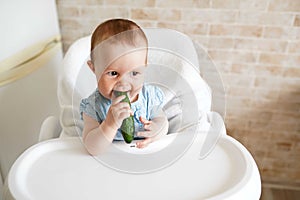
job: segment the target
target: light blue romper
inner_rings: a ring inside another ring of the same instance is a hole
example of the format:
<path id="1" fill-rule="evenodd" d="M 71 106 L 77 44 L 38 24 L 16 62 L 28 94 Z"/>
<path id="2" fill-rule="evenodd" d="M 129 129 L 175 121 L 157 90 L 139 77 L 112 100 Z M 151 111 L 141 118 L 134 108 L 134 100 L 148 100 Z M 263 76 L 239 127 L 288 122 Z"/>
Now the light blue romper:
<path id="1" fill-rule="evenodd" d="M 135 135 L 139 131 L 144 130 L 143 125 L 139 119 L 140 116 L 150 121 L 155 116 L 156 112 L 162 108 L 164 101 L 164 95 L 161 89 L 155 86 L 151 85 L 145 84 L 139 94 L 138 100 L 132 103 L 131 104 L 131 108 L 134 113 L 133 118 L 134 116 L 135 128 Z M 97 90 L 87 98 L 83 99 L 80 104 L 80 111 L 81 119 L 83 111 L 87 115 L 91 117 L 100 123 L 105 120 L 108 111 L 111 104 L 111 100 L 104 97 L 99 93 L 98 88 Z M 119 129 L 114 139 L 115 140 L 123 140 L 123 138 L 120 129 Z"/>

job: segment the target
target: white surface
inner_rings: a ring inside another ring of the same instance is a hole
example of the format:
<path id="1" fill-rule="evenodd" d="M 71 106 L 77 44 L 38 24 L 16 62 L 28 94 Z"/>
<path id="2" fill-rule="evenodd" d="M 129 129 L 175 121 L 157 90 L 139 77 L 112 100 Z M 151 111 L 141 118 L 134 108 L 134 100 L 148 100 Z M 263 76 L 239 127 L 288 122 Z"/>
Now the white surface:
<path id="1" fill-rule="evenodd" d="M 1 139 L 0 142 L 0 159 L 2 174 L 5 179 L 10 167 L 18 156 L 26 149 L 30 146 L 38 142 L 38 139 L 41 125 L 44 119 L 49 115 L 53 115 L 58 116 L 59 108 L 56 95 L 57 85 L 57 77 L 59 65 L 62 58 L 61 52 L 58 52 L 56 56 L 51 59 L 50 62 L 40 68 L 29 75 L 19 80 L 4 86 L 0 87 L 0 125 L 1 129 L 0 134 Z"/>
<path id="2" fill-rule="evenodd" d="M 0 134 L 0 169 L 2 173 L 3 179 L 5 179 L 10 167 L 18 156 L 26 149 L 37 142 L 41 124 L 48 115 L 58 115 L 57 88 L 57 77 L 58 71 L 61 66 L 62 54 L 60 50 L 49 62 L 27 76 L 12 83 L 0 87 L 0 125 L 1 129 Z M 14 0 L 3 0 L 0 5 L 0 22 L 1 26 L 0 37 L 1 46 L 0 47 L 0 60 L 13 55 L 21 50 L 49 37 L 59 35 L 59 29 L 57 17 L 55 0 L 28 0 L 24 1 Z"/>
<path id="3" fill-rule="evenodd" d="M 1 23 L 0 40 L 1 45 L 0 48 L 0 61 L 8 57 L 13 55 L 23 49 L 34 44 L 39 41 L 46 39 L 59 33 L 59 29 L 58 20 L 56 13 L 56 7 L 55 0 L 28 0 L 24 1 L 16 0 L 1 0 L 0 13 L 0 25 Z"/>
<path id="4" fill-rule="evenodd" d="M 153 173 L 135 175 L 116 171 L 103 165 L 93 157 L 87 154 L 79 138 L 60 139 L 50 140 L 36 145 L 27 150 L 15 163 L 10 171 L 8 183 L 11 191 L 16 199 L 29 200 L 51 200 L 70 199 L 75 200 L 90 199 L 165 199 L 183 199 L 187 200 L 192 199 L 247 199 L 252 200 L 259 199 L 260 193 L 260 183 L 258 171 L 255 163 L 249 153 L 236 141 L 228 136 L 223 136 L 209 156 L 202 160 L 198 159 L 203 140 L 204 135 L 199 134 L 190 149 L 176 162 L 169 166 Z M 181 135 L 173 135 L 161 140 L 149 147 L 150 149 L 165 144 L 171 137 L 184 137 Z M 121 144 L 119 147 L 130 151 L 131 147 Z M 107 151 L 108 156 L 119 156 Z M 146 149 L 140 151 L 150 151 Z"/>

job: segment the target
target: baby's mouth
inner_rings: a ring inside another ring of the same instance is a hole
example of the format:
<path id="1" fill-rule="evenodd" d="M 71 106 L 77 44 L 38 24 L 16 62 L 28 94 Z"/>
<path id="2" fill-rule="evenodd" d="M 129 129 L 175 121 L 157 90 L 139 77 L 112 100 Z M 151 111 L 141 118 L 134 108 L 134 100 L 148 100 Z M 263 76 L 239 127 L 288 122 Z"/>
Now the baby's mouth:
<path id="1" fill-rule="evenodd" d="M 129 96 L 130 96 L 131 88 L 127 85 L 116 85 L 113 89 L 113 94 L 115 94 L 115 92 L 120 92 L 125 93 Z"/>
<path id="2" fill-rule="evenodd" d="M 127 91 L 113 90 L 112 93 L 115 97 L 116 95 L 116 97 L 122 95 L 120 94 L 124 95 L 126 93 L 129 98 L 130 98 L 130 91 L 129 90 Z"/>
<path id="3" fill-rule="evenodd" d="M 138 95 L 132 96 L 131 90 L 125 91 L 121 91 L 113 90 L 112 93 L 113 96 L 116 97 L 121 96 L 119 95 L 124 95 L 125 92 L 130 100 L 130 102 L 134 102 L 138 99 Z"/>
<path id="4" fill-rule="evenodd" d="M 114 91 L 127 92 L 131 90 L 131 88 L 127 86 L 115 86 L 113 89 Z"/>

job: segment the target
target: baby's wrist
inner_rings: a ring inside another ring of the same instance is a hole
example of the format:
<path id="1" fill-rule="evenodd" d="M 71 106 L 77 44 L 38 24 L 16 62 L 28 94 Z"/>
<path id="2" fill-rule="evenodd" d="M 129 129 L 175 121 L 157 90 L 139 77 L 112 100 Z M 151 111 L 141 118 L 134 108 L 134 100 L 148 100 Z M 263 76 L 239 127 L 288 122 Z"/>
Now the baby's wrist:
<path id="1" fill-rule="evenodd" d="M 119 129 L 118 128 L 114 123 L 110 123 L 106 121 L 108 120 L 104 120 L 101 124 L 102 130 L 106 132 L 115 132 Z"/>

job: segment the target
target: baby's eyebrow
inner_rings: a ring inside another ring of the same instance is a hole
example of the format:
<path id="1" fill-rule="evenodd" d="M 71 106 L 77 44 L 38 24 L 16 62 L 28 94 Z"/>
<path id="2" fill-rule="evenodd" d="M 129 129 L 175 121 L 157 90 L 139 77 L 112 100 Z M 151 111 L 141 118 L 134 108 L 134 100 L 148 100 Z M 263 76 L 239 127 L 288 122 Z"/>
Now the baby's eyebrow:
<path id="1" fill-rule="evenodd" d="M 118 71 L 114 69 L 110 69 L 108 70 L 104 70 L 104 73 L 111 72 L 118 72 Z"/>
<path id="2" fill-rule="evenodd" d="M 141 66 L 137 67 L 131 70 L 133 71 L 140 70 L 144 70 L 145 68 L 145 66 Z"/>

